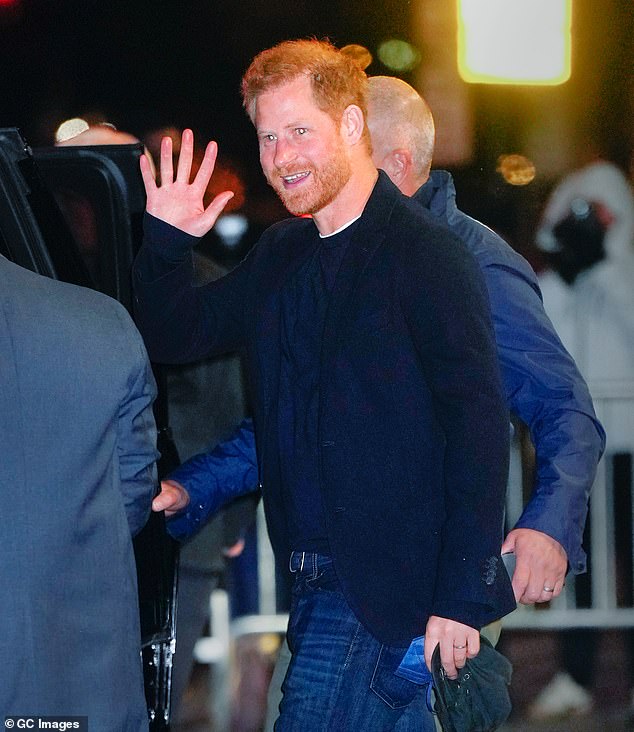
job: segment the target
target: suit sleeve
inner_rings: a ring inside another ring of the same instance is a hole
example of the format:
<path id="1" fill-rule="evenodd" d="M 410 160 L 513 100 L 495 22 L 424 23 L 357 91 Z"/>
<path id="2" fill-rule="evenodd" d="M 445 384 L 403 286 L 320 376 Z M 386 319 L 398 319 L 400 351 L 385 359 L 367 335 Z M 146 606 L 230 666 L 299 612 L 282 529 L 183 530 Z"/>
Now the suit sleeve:
<path id="1" fill-rule="evenodd" d="M 514 267 L 491 264 L 483 269 L 492 310 L 497 348 L 507 401 L 511 409 L 529 428 L 536 453 L 536 475 L 532 495 L 516 527 L 542 531 L 558 541 L 566 551 L 571 568 L 576 573 L 585 571 L 585 553 L 581 547 L 590 491 L 605 444 L 605 433 L 595 415 L 589 391 L 574 362 L 562 344 L 544 310 L 538 285 L 534 278 Z"/>
<path id="2" fill-rule="evenodd" d="M 171 536 L 180 541 L 190 538 L 201 529 L 209 519 L 228 502 L 258 489 L 258 472 L 253 425 L 251 419 L 246 419 L 228 440 L 219 444 L 212 450 L 192 457 L 168 476 L 183 485 L 190 495 L 190 503 L 185 510 L 168 520 L 167 529 Z"/>
<path id="3" fill-rule="evenodd" d="M 152 362 L 175 364 L 196 362 L 209 356 L 240 351 L 244 336 L 243 309 L 247 299 L 245 290 L 249 277 L 248 259 L 224 277 L 199 287 L 195 286 L 191 249 L 199 240 L 146 213 L 144 219 L 144 241 L 134 262 L 132 275 L 135 321 L 143 337 Z"/>
<path id="4" fill-rule="evenodd" d="M 485 284 L 475 261 L 461 242 L 446 230 L 440 229 L 435 235 L 435 245 L 423 255 L 418 252 L 411 258 L 404 282 L 402 301 L 433 402 L 435 416 L 441 427 L 445 439 L 443 515 L 441 526 L 441 543 L 432 614 L 480 627 L 511 611 L 515 606 L 510 580 L 500 560 L 509 451 L 509 413 L 504 399 Z"/>
<path id="5" fill-rule="evenodd" d="M 125 319 L 124 325 L 129 343 L 129 351 L 133 356 L 125 395 L 119 409 L 118 418 L 118 455 L 121 490 L 129 526 L 133 537 L 141 530 L 149 518 L 151 507 L 151 502 L 157 487 L 156 461 L 159 456 L 156 446 L 156 428 L 152 407 L 156 394 L 156 386 L 147 355 L 140 336 L 125 312 Z"/>

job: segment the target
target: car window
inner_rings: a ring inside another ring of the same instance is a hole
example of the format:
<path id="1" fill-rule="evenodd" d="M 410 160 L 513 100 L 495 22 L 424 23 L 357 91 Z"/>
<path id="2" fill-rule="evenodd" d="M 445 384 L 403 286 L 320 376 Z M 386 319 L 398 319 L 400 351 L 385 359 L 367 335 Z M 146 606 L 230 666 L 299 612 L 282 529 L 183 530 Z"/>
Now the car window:
<path id="1" fill-rule="evenodd" d="M 63 216 L 73 238 L 75 249 L 89 276 L 93 287 L 117 299 L 131 309 L 130 269 L 134 255 L 140 244 L 142 215 L 145 203 L 138 163 L 143 148 L 139 145 L 129 145 L 51 148 L 34 149 L 33 154 L 37 167 Z"/>

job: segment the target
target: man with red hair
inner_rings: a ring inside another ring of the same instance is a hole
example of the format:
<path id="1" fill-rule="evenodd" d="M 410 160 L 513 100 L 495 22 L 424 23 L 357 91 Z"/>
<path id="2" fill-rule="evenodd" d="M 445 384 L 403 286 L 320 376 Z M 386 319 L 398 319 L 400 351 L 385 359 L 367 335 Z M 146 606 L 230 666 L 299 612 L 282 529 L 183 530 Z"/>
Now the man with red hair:
<path id="1" fill-rule="evenodd" d="M 508 451 L 508 413 L 504 404 L 485 287 L 476 265 L 460 240 L 409 200 L 373 164 L 365 117 L 367 77 L 355 63 L 329 44 L 316 41 L 285 42 L 256 56 L 242 81 L 245 107 L 256 128 L 263 172 L 290 212 L 312 218 L 295 218 L 270 227 L 245 261 L 226 277 L 201 288 L 192 287 L 190 247 L 211 228 L 231 193 L 222 193 L 205 209 L 201 198 L 213 169 L 217 146 L 211 142 L 197 176 L 189 183 L 194 136 L 185 131 L 175 177 L 172 168 L 171 140 L 162 141 L 160 188 L 142 160 L 147 196 L 146 238 L 134 268 L 138 321 L 154 361 L 187 362 L 230 350 L 243 351 L 253 397 L 260 480 L 271 540 L 278 560 L 288 563 L 295 577 L 288 635 L 292 658 L 283 688 L 278 730 L 392 729 L 413 714 L 411 729 L 434 729 L 433 718 L 424 707 L 425 685 L 403 678 L 398 670 L 413 640 L 424 635 L 427 666 L 436 646 L 450 678 L 479 650 L 479 627 L 514 609 L 511 584 L 500 559 Z"/>

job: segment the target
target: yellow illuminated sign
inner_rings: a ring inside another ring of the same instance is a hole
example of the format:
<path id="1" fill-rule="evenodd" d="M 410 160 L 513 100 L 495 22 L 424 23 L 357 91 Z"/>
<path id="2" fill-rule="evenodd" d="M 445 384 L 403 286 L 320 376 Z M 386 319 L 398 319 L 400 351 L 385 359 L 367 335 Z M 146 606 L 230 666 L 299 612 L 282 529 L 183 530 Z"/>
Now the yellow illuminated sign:
<path id="1" fill-rule="evenodd" d="M 571 28 L 572 0 L 458 0 L 458 62 L 460 75 L 466 82 L 479 83 L 555 85 L 568 81 L 571 71 Z"/>

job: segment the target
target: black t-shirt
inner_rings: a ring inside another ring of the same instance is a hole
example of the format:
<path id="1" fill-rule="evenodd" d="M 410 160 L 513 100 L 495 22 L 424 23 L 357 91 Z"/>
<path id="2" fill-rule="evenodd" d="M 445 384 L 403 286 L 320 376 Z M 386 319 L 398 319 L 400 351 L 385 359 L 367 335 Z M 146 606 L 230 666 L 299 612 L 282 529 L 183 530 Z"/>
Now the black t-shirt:
<path id="1" fill-rule="evenodd" d="M 322 239 L 314 253 L 285 286 L 282 296 L 282 352 L 278 414 L 281 472 L 285 499 L 284 503 L 291 545 L 294 550 L 329 554 L 329 549 L 325 527 L 323 506 L 319 486 L 319 460 L 318 437 L 320 360 L 325 318 L 331 292 L 340 266 L 356 225 L 354 221 L 342 231 Z M 316 227 L 313 236 L 319 237 Z"/>

